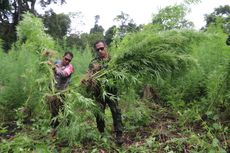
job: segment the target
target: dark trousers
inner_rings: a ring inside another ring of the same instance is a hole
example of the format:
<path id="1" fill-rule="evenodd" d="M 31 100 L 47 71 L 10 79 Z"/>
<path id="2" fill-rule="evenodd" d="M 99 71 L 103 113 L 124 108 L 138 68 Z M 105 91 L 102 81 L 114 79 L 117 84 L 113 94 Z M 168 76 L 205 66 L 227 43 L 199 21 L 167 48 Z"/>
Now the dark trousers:
<path id="1" fill-rule="evenodd" d="M 52 96 L 47 98 L 49 100 L 47 100 L 52 119 L 50 124 L 52 128 L 56 128 L 59 124 L 59 122 L 57 118 L 56 119 L 57 115 L 58 117 L 59 111 L 64 111 L 64 102 L 63 104 L 64 99 L 64 95 L 60 95 L 59 97 L 55 95 L 56 96 Z"/>
<path id="2" fill-rule="evenodd" d="M 102 98 L 96 98 L 96 102 L 97 101 L 100 108 L 103 113 L 105 112 L 106 105 L 107 103 L 110 109 L 112 114 L 114 130 L 117 136 L 121 136 L 122 134 L 122 124 L 121 111 L 118 106 L 118 100 L 110 97 L 105 97 L 104 99 Z M 104 131 L 105 126 L 105 122 L 103 117 L 100 116 L 102 115 L 96 114 L 96 117 L 97 127 L 99 131 L 99 132 L 103 133 Z M 115 94 L 117 94 L 116 92 Z"/>

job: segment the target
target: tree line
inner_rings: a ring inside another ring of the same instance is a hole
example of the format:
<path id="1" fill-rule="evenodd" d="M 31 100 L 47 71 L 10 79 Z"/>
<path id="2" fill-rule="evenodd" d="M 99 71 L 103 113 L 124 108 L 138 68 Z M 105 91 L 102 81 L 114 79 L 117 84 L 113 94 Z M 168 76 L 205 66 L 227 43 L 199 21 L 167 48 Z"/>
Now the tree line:
<path id="1" fill-rule="evenodd" d="M 16 27 L 22 18 L 22 14 L 29 12 L 42 19 L 43 22 L 46 28 L 46 33 L 52 36 L 60 45 L 65 50 L 67 45 L 70 48 L 75 48 L 79 50 L 84 50 L 88 46 L 92 46 L 93 42 L 98 39 L 104 39 L 109 46 L 116 38 L 117 40 L 121 39 L 128 33 L 136 32 L 142 30 L 144 25 L 137 25 L 134 21 L 129 15 L 124 12 L 122 12 L 114 18 L 114 22 L 118 22 L 118 26 L 114 25 L 106 30 L 100 25 L 97 23 L 100 19 L 100 15 L 95 15 L 94 26 L 91 28 L 89 33 L 84 32 L 74 33 L 70 33 L 71 23 L 71 15 L 75 17 L 74 22 L 81 20 L 77 13 L 73 14 L 66 14 L 62 13 L 58 14 L 51 9 L 47 11 L 43 14 L 39 14 L 35 9 L 35 5 L 38 5 L 38 3 L 44 8 L 53 3 L 56 4 L 62 4 L 68 2 L 64 0 L 38 0 L 40 1 L 32 0 L 14 0 L 10 1 L 6 0 L 0 0 L 0 38 L 3 42 L 3 48 L 6 53 L 11 47 L 11 46 L 17 39 Z M 160 9 L 158 13 L 152 15 L 152 21 L 148 26 L 158 26 L 162 30 L 178 29 L 187 28 L 193 28 L 194 24 L 186 19 L 185 18 L 186 14 L 189 12 L 189 8 L 184 4 L 179 4 L 181 5 L 168 6 L 162 9 Z M 205 30 L 209 25 L 221 23 L 222 28 L 229 34 L 230 32 L 230 6 L 228 5 L 216 7 L 213 12 L 204 16 L 206 23 L 206 25 L 200 29 Z"/>

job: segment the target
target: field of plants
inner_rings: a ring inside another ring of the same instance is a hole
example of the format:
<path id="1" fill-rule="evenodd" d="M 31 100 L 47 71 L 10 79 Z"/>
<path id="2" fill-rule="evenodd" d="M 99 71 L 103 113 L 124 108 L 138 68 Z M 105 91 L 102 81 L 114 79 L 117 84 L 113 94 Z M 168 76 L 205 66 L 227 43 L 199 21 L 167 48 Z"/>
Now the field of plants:
<path id="1" fill-rule="evenodd" d="M 64 92 L 66 99 L 64 104 L 65 110 L 59 113 L 58 119 L 60 120 L 56 137 L 50 135 L 51 130 L 50 123 L 51 116 L 46 101 L 47 96 L 58 94 L 53 90 L 53 72 L 46 61 L 60 59 L 64 52 L 52 37 L 45 33 L 43 22 L 27 12 L 17 27 L 17 41 L 12 45 L 11 50 L 7 53 L 0 49 L 0 152 L 5 153 L 45 153 L 58 152 L 67 153 L 90 152 L 94 153 L 98 152 L 102 153 L 115 152 L 128 153 L 155 152 L 176 153 L 180 152 L 185 153 L 206 153 L 230 153 L 230 46 L 225 45 L 227 35 L 222 29 L 220 25 L 213 25 L 202 31 L 187 29 L 162 30 L 158 26 L 150 25 L 144 26 L 142 30 L 127 34 L 123 39 L 115 38 L 109 49 L 112 59 L 109 64 L 109 68 L 103 71 L 94 78 L 102 84 L 115 84 L 119 90 L 119 105 L 122 111 L 122 117 L 124 129 L 123 141 L 123 146 L 117 146 L 114 141 L 111 112 L 107 108 L 104 117 L 106 121 L 106 132 L 102 137 L 97 130 L 94 113 L 99 110 L 93 99 L 85 92 L 85 88 L 80 84 L 92 58 L 92 49 L 87 47 L 81 52 L 74 48 L 70 50 L 75 54 L 72 63 L 75 69 L 69 88 Z"/>

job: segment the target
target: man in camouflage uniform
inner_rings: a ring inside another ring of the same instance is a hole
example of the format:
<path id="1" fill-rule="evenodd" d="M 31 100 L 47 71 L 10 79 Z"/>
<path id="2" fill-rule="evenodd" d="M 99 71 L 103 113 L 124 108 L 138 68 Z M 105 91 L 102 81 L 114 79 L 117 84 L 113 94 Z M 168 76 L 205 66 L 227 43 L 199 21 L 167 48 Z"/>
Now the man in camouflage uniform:
<path id="1" fill-rule="evenodd" d="M 108 94 L 103 98 L 101 94 L 100 88 L 100 84 L 101 83 L 97 82 L 96 83 L 92 81 L 90 84 L 91 84 L 90 91 L 95 98 L 95 99 L 100 107 L 101 111 L 104 113 L 106 105 L 107 103 L 110 108 L 112 114 L 114 130 L 116 135 L 116 142 L 119 146 L 123 143 L 122 136 L 122 125 L 121 112 L 119 108 L 118 107 L 117 94 L 118 92 L 116 87 L 106 86 L 105 89 Z M 105 42 L 101 40 L 97 41 L 94 45 L 94 50 L 96 51 L 97 57 L 90 62 L 89 66 L 88 75 L 90 77 L 99 71 L 107 68 L 108 66 L 108 62 L 110 61 L 110 57 L 107 51 L 107 47 Z M 96 114 L 96 119 L 97 127 L 100 133 L 103 133 L 104 131 L 105 126 L 105 122 L 103 118 L 98 114 Z M 83 84 L 87 84 L 86 82 L 91 80 L 83 80 Z M 108 96 L 111 95 L 113 96 Z"/>

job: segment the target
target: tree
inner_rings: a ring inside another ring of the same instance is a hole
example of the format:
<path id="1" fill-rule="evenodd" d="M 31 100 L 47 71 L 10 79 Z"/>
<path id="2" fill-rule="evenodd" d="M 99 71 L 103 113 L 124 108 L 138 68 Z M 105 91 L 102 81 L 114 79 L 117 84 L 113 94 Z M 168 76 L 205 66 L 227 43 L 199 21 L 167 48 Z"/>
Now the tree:
<path id="1" fill-rule="evenodd" d="M 85 49 L 88 45 L 89 47 L 89 35 L 91 34 L 86 33 L 82 33 L 80 36 L 80 38 L 82 42 L 83 49 Z"/>
<path id="2" fill-rule="evenodd" d="M 11 19 L 13 21 L 11 22 L 17 24 L 20 19 L 21 21 L 22 14 L 27 11 L 31 12 L 32 13 L 36 13 L 34 8 L 36 0 L 5 0 L 1 0 L 0 3 L 0 21 L 2 22 L 6 21 L 10 22 Z"/>
<path id="3" fill-rule="evenodd" d="M 103 35 L 104 29 L 101 25 L 95 24 L 93 28 L 90 29 L 90 34 L 95 33 L 99 33 Z"/>
<path id="4" fill-rule="evenodd" d="M 40 0 L 40 3 L 42 7 L 46 7 L 46 6 L 51 4 L 53 2 L 55 4 L 57 4 L 59 2 L 62 4 L 66 2 L 65 0 Z M 36 1 L 37 0 L 35 0 L 35 1 Z"/>
<path id="5" fill-rule="evenodd" d="M 90 29 L 90 34 L 95 33 L 101 33 L 103 36 L 104 28 L 102 26 L 98 25 L 98 24 L 100 17 L 101 16 L 97 15 L 95 17 L 95 22 L 94 27 Z"/>
<path id="6" fill-rule="evenodd" d="M 184 3 L 187 4 L 193 4 L 200 3 L 202 1 L 200 0 L 184 0 Z"/>
<path id="7" fill-rule="evenodd" d="M 4 50 L 8 50 L 13 42 L 15 42 L 17 37 L 16 36 L 16 27 L 21 19 L 22 19 L 22 14 L 28 11 L 36 15 L 37 15 L 37 13 L 35 9 L 36 0 L 0 0 L 0 24 L 1 30 L 0 37 L 4 42 L 3 46 Z M 40 3 L 42 7 L 45 7 L 53 2 L 54 3 L 58 3 L 59 1 L 62 5 L 65 1 L 66 0 L 40 0 Z"/>
<path id="8" fill-rule="evenodd" d="M 168 6 L 164 8 L 159 10 L 158 14 L 154 14 L 152 18 L 152 24 L 160 25 L 164 31 L 165 30 L 177 29 L 186 28 L 191 28 L 195 25 L 193 23 L 185 19 L 185 16 L 188 10 L 187 9 L 184 5 L 175 5 L 173 6 Z"/>
<path id="9" fill-rule="evenodd" d="M 130 23 L 132 22 L 128 23 L 127 28 L 126 26 L 126 31 L 129 32 L 135 32 L 140 31 L 143 27 L 143 25 L 137 25 L 134 23 Z"/>
<path id="10" fill-rule="evenodd" d="M 44 24 L 47 29 L 47 33 L 51 35 L 53 38 L 57 40 L 57 39 L 62 40 L 64 36 L 66 36 L 70 27 L 71 21 L 70 17 L 67 15 L 62 13 L 60 14 L 56 14 L 52 9 L 48 11 L 47 11 L 43 17 L 42 17 L 44 21 Z"/>
<path id="11" fill-rule="evenodd" d="M 21 20 L 23 12 L 28 11 L 35 13 L 34 7 L 36 0 L 30 0 L 26 1 L 20 0 L 1 0 L 0 3 L 0 23 L 1 31 L 0 38 L 2 38 L 5 42 L 3 46 L 4 49 L 6 50 L 10 48 L 11 43 L 15 41 L 16 39 L 16 37 L 15 28 L 19 21 L 20 20 Z"/>
<path id="12" fill-rule="evenodd" d="M 92 46 L 93 46 L 94 43 L 98 40 L 103 40 L 104 38 L 104 37 L 103 33 L 93 33 L 89 34 L 87 38 L 89 39 L 87 39 L 89 44 L 87 45 Z"/>
<path id="13" fill-rule="evenodd" d="M 4 22 L 0 23 L 0 39 L 2 39 L 3 40 L 2 45 L 4 51 L 7 51 L 10 47 L 12 43 L 16 40 L 15 28 L 14 25 L 8 22 Z"/>
<path id="14" fill-rule="evenodd" d="M 110 45 L 113 40 L 113 38 L 116 33 L 116 29 L 117 29 L 115 25 L 114 25 L 108 29 L 105 33 L 105 41 L 107 45 Z"/>
<path id="15" fill-rule="evenodd" d="M 68 36 L 67 37 L 66 42 L 68 47 L 73 48 L 75 48 L 81 51 L 85 49 L 87 45 L 87 40 L 84 38 L 87 38 L 88 34 L 84 33 L 83 32 L 80 36 L 76 34 L 71 34 Z"/>
<path id="16" fill-rule="evenodd" d="M 98 24 L 100 17 L 100 15 L 96 15 L 95 18 L 95 25 Z"/>
<path id="17" fill-rule="evenodd" d="M 114 19 L 115 22 L 118 22 L 119 28 L 118 27 L 119 33 L 119 35 L 122 37 L 126 36 L 125 35 L 128 31 L 130 25 L 134 26 L 135 28 L 136 24 L 135 26 L 133 19 L 130 18 L 129 14 L 127 14 L 123 12 L 121 12 L 121 14 L 116 16 Z"/>
<path id="18" fill-rule="evenodd" d="M 93 46 L 94 42 L 98 41 L 96 40 L 104 39 L 104 28 L 100 25 L 98 25 L 98 24 L 100 17 L 101 16 L 97 15 L 95 17 L 95 22 L 94 27 L 90 29 L 90 33 L 87 38 L 88 40 L 89 45 L 92 46 Z"/>
<path id="19" fill-rule="evenodd" d="M 108 46 L 109 45 L 112 43 L 112 42 L 116 34 L 119 29 L 114 25 L 108 29 L 105 33 L 105 40 Z M 126 30 L 125 31 L 129 33 L 140 31 L 142 29 L 142 25 L 137 26 L 135 23 L 128 23 L 125 27 Z"/>
<path id="20" fill-rule="evenodd" d="M 222 28 L 226 31 L 226 33 L 230 34 L 230 6 L 228 5 L 224 5 L 226 6 L 219 6 L 219 7 L 214 9 L 214 10 L 215 11 L 210 14 L 206 14 L 205 16 L 206 26 L 205 26 L 206 28 L 210 26 L 210 25 L 214 25 L 219 23 L 222 24 Z"/>

